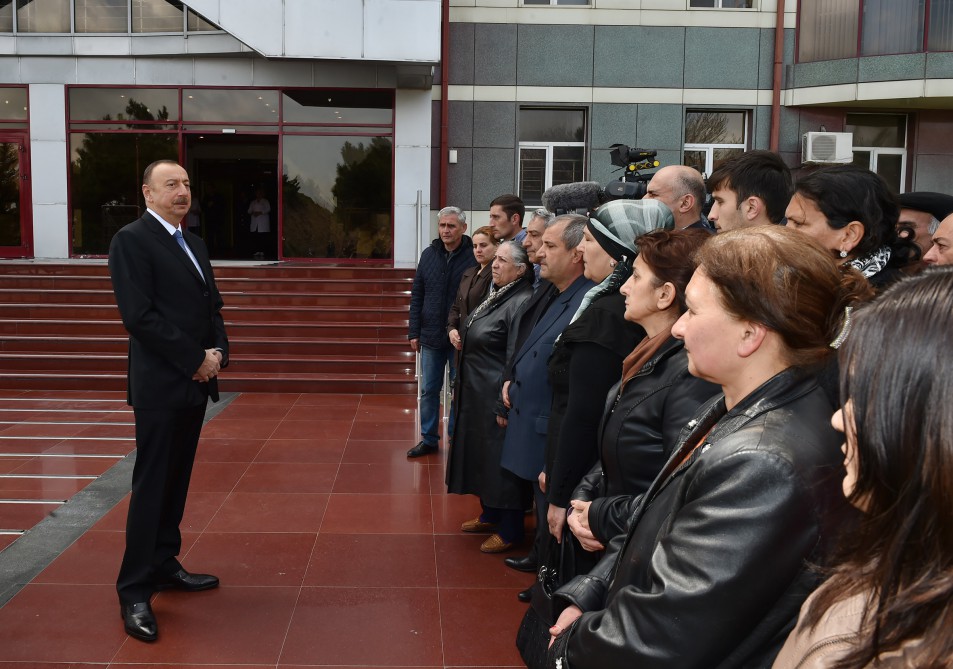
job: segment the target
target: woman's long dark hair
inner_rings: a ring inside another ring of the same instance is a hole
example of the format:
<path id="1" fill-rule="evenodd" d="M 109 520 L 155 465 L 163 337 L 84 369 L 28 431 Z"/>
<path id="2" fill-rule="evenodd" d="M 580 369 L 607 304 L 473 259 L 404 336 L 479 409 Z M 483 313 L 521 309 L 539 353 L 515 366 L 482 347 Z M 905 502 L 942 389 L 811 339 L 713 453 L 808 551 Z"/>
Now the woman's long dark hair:
<path id="1" fill-rule="evenodd" d="M 891 247 L 892 254 L 888 266 L 901 267 L 915 260 L 917 250 L 911 241 L 898 237 L 896 228 L 899 217 L 900 207 L 898 199 L 890 190 L 883 178 L 870 170 L 852 165 L 837 165 L 819 169 L 798 181 L 794 192 L 812 201 L 826 218 L 830 229 L 841 229 L 854 220 L 861 222 L 864 227 L 864 235 L 854 250 L 860 258 L 884 246 Z"/>
<path id="2" fill-rule="evenodd" d="M 897 283 L 858 313 L 846 344 L 840 349 L 841 397 L 851 401 L 856 431 L 858 476 L 850 501 L 864 511 L 861 523 L 846 543 L 844 557 L 808 612 L 807 623 L 816 624 L 830 605 L 859 593 L 870 592 L 857 644 L 836 666 L 840 669 L 865 667 L 883 654 L 900 648 L 907 642 L 922 640 L 916 649 L 918 668 L 953 667 L 953 430 L 953 358 L 950 351 L 953 328 L 953 268 L 939 268 Z"/>

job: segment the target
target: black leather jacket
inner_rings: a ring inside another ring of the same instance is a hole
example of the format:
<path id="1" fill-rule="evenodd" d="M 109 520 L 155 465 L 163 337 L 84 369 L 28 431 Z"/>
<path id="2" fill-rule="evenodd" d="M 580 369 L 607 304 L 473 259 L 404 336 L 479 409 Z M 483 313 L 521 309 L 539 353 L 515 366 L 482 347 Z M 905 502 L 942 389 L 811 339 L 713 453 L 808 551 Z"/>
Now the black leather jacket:
<path id="1" fill-rule="evenodd" d="M 616 535 L 625 531 L 636 500 L 648 488 L 676 447 L 680 432 L 705 402 L 721 392 L 718 386 L 690 375 L 687 368 L 687 355 L 682 341 L 671 336 L 655 354 L 623 387 L 620 381 L 609 392 L 599 431 L 599 445 L 600 459 L 574 490 L 572 498 L 592 502 L 589 511 L 590 528 L 597 539 L 605 545 Z"/>
<path id="2" fill-rule="evenodd" d="M 612 540 L 602 561 L 586 576 L 577 577 L 555 593 L 558 601 L 577 605 L 585 612 L 550 648 L 549 666 L 576 669 L 618 667 L 701 669 L 769 667 L 796 621 L 800 606 L 818 581 L 806 563 L 823 564 L 831 540 L 847 518 L 848 508 L 842 494 L 843 462 L 838 434 L 830 427 L 831 405 L 812 377 L 791 369 L 774 376 L 728 412 L 721 395 L 706 404 L 681 434 L 679 448 L 645 494 L 630 521 L 629 532 Z M 682 464 L 684 454 L 701 441 L 701 446 Z"/>

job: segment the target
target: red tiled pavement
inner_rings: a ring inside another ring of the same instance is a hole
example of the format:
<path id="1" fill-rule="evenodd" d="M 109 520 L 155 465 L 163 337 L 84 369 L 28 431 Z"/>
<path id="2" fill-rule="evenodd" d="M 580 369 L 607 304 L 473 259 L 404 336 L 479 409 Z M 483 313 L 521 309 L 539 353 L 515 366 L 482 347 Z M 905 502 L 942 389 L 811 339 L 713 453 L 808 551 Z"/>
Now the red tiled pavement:
<path id="1" fill-rule="evenodd" d="M 524 607 L 515 596 L 533 577 L 506 569 L 501 557 L 478 552 L 484 536 L 460 534 L 459 525 L 479 512 L 477 499 L 445 494 L 443 453 L 408 462 L 404 454 L 415 442 L 415 398 L 404 396 L 316 395 L 247 393 L 238 396 L 204 428 L 183 527 L 183 563 L 190 569 L 215 573 L 223 580 L 220 589 L 201 593 L 161 592 L 153 601 L 161 632 L 156 644 L 143 644 L 123 634 L 113 583 L 121 553 L 128 495 L 0 609 L 0 669 L 64 669 L 82 662 L 117 669 L 291 669 L 320 666 L 325 668 L 522 667 L 513 642 Z M 21 422 L 0 426 L 0 472 L 52 473 L 62 478 L 0 478 L 0 496 L 18 495 L 24 499 L 68 499 L 90 481 L 62 476 L 99 474 L 133 449 L 131 416 L 118 394 L 47 393 L 20 393 L 14 406 L 0 405 Z M 23 412 L 31 396 L 45 424 L 63 421 L 46 431 Z M 42 454 L 109 455 L 113 459 L 43 459 Z M 0 561 L 14 537 L 0 534 Z M 49 512 L 45 505 L 36 505 L 21 520 Z"/>

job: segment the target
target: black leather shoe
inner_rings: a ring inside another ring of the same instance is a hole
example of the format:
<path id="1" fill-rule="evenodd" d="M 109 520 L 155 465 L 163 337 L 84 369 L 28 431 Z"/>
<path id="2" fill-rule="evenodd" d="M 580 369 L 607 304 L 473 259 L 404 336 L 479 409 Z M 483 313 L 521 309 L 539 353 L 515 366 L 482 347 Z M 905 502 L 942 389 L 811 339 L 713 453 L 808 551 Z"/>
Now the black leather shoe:
<path id="1" fill-rule="evenodd" d="M 192 592 L 217 588 L 219 585 L 219 579 L 215 576 L 207 574 L 195 574 L 187 572 L 185 569 L 179 569 L 178 571 L 159 580 L 155 584 L 156 590 L 177 589 Z"/>
<path id="2" fill-rule="evenodd" d="M 528 555 L 523 557 L 508 557 L 504 559 L 505 565 L 517 571 L 529 573 L 535 573 L 537 570 L 537 561 L 532 556 Z"/>
<path id="3" fill-rule="evenodd" d="M 126 633 L 135 638 L 147 642 L 154 642 L 157 638 L 157 623 L 148 601 L 121 606 L 121 615 Z"/>
<path id="4" fill-rule="evenodd" d="M 519 592 L 517 596 L 518 600 L 523 603 L 530 603 L 532 598 L 532 590 L 527 588 L 526 590 Z"/>
<path id="5" fill-rule="evenodd" d="M 407 458 L 416 458 L 437 452 L 439 447 L 435 444 L 428 444 L 423 441 L 421 441 L 414 447 L 407 451 Z"/>

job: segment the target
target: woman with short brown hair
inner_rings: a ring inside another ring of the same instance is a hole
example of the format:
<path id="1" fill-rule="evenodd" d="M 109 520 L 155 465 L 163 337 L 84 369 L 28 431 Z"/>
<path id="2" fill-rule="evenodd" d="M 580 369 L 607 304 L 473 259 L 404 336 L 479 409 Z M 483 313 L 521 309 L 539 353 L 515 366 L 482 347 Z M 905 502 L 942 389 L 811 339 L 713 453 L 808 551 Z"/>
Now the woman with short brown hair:
<path id="1" fill-rule="evenodd" d="M 627 532 L 613 538 L 602 561 L 587 575 L 573 579 L 554 595 L 565 608 L 551 631 L 550 665 L 579 669 L 629 666 L 719 669 L 768 666 L 773 661 L 806 596 L 818 583 L 807 563 L 823 563 L 849 509 L 839 492 L 843 468 L 838 437 L 826 420 L 832 405 L 814 377 L 815 367 L 825 363 L 841 333 L 846 307 L 869 295 L 869 285 L 855 270 L 839 268 L 824 247 L 784 227 L 764 226 L 727 232 L 712 238 L 697 254 L 698 267 L 686 291 L 687 310 L 671 330 L 685 344 L 691 374 L 720 385 L 723 392 L 704 405 L 682 432 L 675 450 L 630 517 Z"/>

